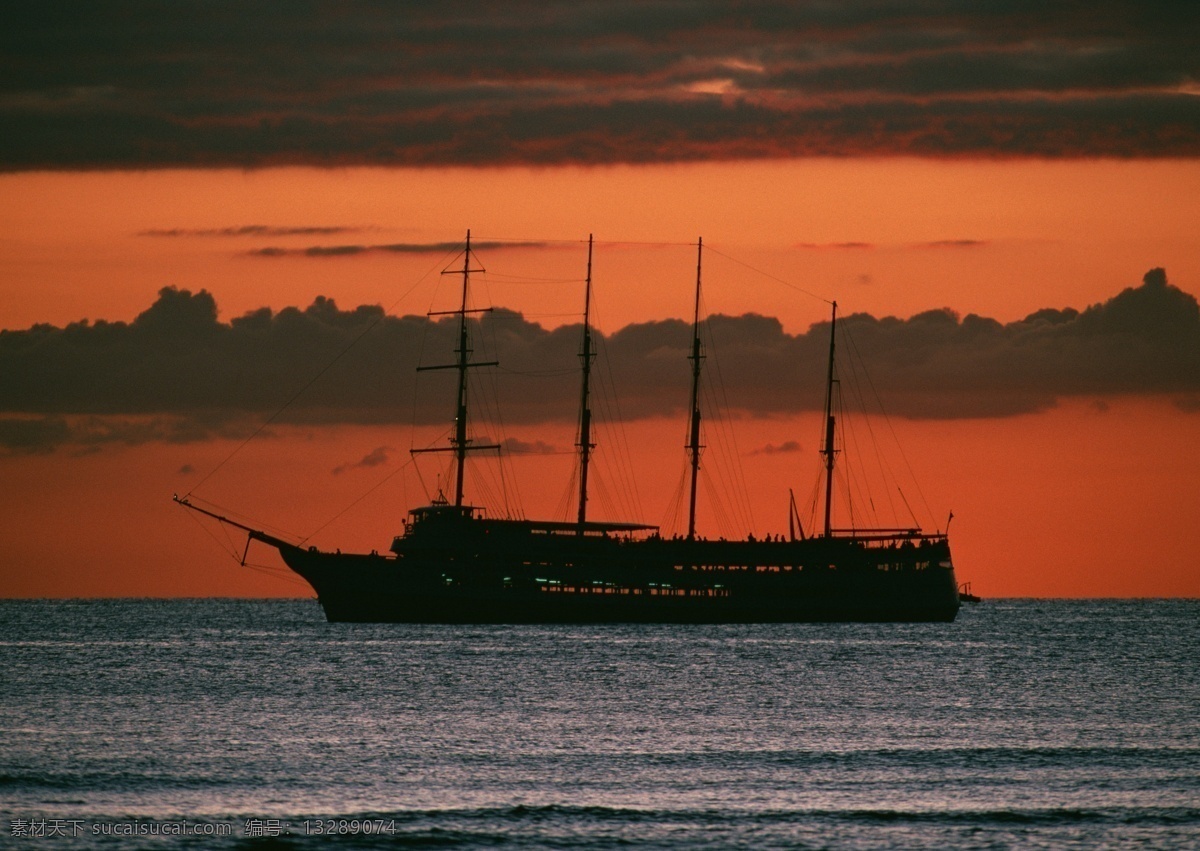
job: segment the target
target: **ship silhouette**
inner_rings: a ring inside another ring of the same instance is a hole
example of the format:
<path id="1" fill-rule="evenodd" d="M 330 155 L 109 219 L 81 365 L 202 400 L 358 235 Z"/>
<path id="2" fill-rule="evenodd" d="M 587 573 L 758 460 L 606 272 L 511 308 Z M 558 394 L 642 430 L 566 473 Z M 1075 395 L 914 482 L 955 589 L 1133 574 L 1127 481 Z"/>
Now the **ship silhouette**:
<path id="1" fill-rule="evenodd" d="M 451 497 L 440 489 L 430 503 L 412 509 L 387 553 L 356 554 L 299 546 L 176 497 L 178 504 L 248 533 L 248 539 L 276 547 L 287 566 L 310 584 L 330 622 L 465 623 L 624 623 L 909 622 L 953 621 L 961 603 L 946 531 L 928 533 L 919 528 L 834 529 L 831 524 L 836 456 L 834 399 L 837 307 L 833 301 L 824 413 L 824 506 L 822 527 L 806 535 L 791 501 L 788 536 L 711 541 L 696 534 L 697 485 L 701 455 L 700 377 L 704 355 L 700 335 L 700 277 L 703 242 L 698 241 L 696 294 L 690 362 L 692 375 L 688 451 L 690 481 L 686 533 L 665 538 L 656 526 L 639 522 L 600 522 L 588 519 L 588 476 L 592 453 L 591 368 L 595 355 L 590 318 L 593 240 L 589 239 L 581 360 L 578 503 L 575 520 L 549 521 L 492 517 L 463 497 L 468 454 L 501 449 L 498 444 L 474 442 L 469 435 L 468 384 L 472 369 L 496 363 L 472 360 L 468 299 L 473 259 L 468 231 L 464 253 L 460 308 L 442 313 L 458 317 L 458 342 L 453 363 L 420 369 L 450 369 L 458 373 L 454 431 L 447 446 L 413 451 L 452 453 L 454 477 Z"/>

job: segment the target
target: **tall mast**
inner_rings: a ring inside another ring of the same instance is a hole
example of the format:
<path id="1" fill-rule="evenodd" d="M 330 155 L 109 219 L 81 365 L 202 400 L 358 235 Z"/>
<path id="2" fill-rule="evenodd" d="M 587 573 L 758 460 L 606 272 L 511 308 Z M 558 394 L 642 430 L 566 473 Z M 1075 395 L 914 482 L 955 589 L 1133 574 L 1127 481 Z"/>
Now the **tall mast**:
<path id="1" fill-rule="evenodd" d="M 586 521 L 589 464 L 591 451 L 595 445 L 591 441 L 590 374 L 593 357 L 591 342 L 590 315 L 590 301 L 592 281 L 592 262 L 593 236 L 589 235 L 582 350 L 580 356 L 582 364 L 582 383 L 580 415 L 579 440 L 577 444 L 580 451 L 580 483 L 578 513 L 579 534 L 583 535 L 583 528 Z"/>
<path id="2" fill-rule="evenodd" d="M 462 275 L 462 291 L 459 315 L 460 320 L 457 368 L 458 374 L 457 408 L 455 422 L 455 436 L 452 442 L 455 452 L 456 466 L 455 507 L 462 506 L 465 465 L 468 442 L 467 431 L 467 379 L 470 349 L 469 345 L 467 321 L 467 305 L 469 284 L 471 251 L 470 240 L 470 230 L 467 230 Z"/>
<path id="3" fill-rule="evenodd" d="M 692 352 L 688 359 L 692 361 L 693 379 L 691 393 L 691 413 L 688 449 L 690 458 L 691 474 L 687 539 L 692 540 L 695 536 L 695 522 L 698 478 L 702 446 L 700 444 L 700 427 L 701 415 L 699 401 L 699 387 L 701 371 L 701 362 L 703 358 L 699 333 L 702 245 L 702 238 L 699 238 L 698 245 Z"/>
<path id="4" fill-rule="evenodd" d="M 825 456 L 826 478 L 824 517 L 824 535 L 828 538 L 831 534 L 831 518 L 833 474 L 836 451 L 835 446 L 835 417 L 833 411 L 834 402 L 833 398 L 835 381 L 834 372 L 835 338 L 837 301 L 832 303 L 832 313 L 825 412 L 826 420 L 826 427 L 824 447 L 820 452 Z"/>
<path id="5" fill-rule="evenodd" d="M 482 362 L 472 362 L 467 319 L 467 313 L 490 312 L 491 308 L 468 310 L 469 279 L 471 271 L 484 271 L 471 268 L 471 233 L 467 230 L 463 266 L 460 272 L 443 271 L 443 274 L 462 274 L 461 307 L 454 311 L 432 312 L 428 316 L 459 315 L 459 342 L 455 351 L 458 357 L 455 364 L 423 367 L 418 367 L 418 371 L 451 368 L 458 370 L 457 402 L 454 435 L 451 439 L 449 450 L 454 453 L 456 470 L 454 506 L 459 507 L 463 506 L 465 466 L 468 451 L 500 448 L 498 444 L 473 444 L 468 435 L 468 370 L 473 367 L 498 365 L 496 361 Z M 412 453 L 446 451 L 445 448 L 414 449 Z"/>

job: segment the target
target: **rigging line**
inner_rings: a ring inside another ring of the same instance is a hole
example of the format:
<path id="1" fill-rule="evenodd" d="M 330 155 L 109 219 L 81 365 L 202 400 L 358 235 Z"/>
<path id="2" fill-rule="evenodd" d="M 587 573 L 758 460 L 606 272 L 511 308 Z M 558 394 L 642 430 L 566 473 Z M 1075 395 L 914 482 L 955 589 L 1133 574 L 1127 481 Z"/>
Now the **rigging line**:
<path id="1" fill-rule="evenodd" d="M 835 470 L 835 476 L 840 486 L 849 517 L 851 528 L 857 528 L 856 512 L 861 491 L 858 487 L 857 472 L 857 444 L 852 426 L 846 426 L 849 418 L 846 412 L 846 395 L 841 370 L 838 374 L 839 383 L 838 388 L 836 418 L 837 422 L 836 426 L 842 448 L 842 461 Z"/>
<path id="2" fill-rule="evenodd" d="M 576 238 L 528 238 L 493 236 L 477 236 L 476 239 L 489 242 L 505 242 L 526 243 L 529 247 L 534 248 L 550 244 L 574 245 L 579 244 L 586 244 L 588 241 Z"/>
<path id="3" fill-rule="evenodd" d="M 887 411 L 869 373 L 864 367 L 863 371 L 885 421 L 888 427 L 901 458 L 904 462 L 910 478 L 917 490 L 928 517 L 933 519 L 934 515 L 920 485 L 920 482 L 912 468 Z M 847 339 L 854 345 L 852 337 L 847 334 Z"/>
<path id="4" fill-rule="evenodd" d="M 681 525 L 680 520 L 684 498 L 685 484 L 687 476 L 688 467 L 685 463 L 680 469 L 680 475 L 673 494 L 664 512 L 661 525 L 664 529 L 669 528 L 677 534 Z"/>
<path id="5" fill-rule="evenodd" d="M 440 327 L 442 323 L 442 318 L 433 321 L 434 307 L 438 297 L 439 286 L 435 285 L 432 289 L 426 311 L 427 317 L 422 326 L 421 340 L 417 352 L 417 367 L 412 374 L 412 421 L 410 425 L 410 451 L 413 447 L 411 439 L 415 439 L 419 404 L 422 372 L 420 366 L 423 362 L 427 347 L 427 342 L 431 331 Z M 449 270 L 450 266 L 457 258 L 465 253 L 465 245 L 463 250 L 455 250 L 453 254 L 448 253 L 439 258 L 433 267 L 424 274 L 422 278 L 430 276 L 434 270 L 441 266 L 444 274 Z"/>
<path id="6" fill-rule="evenodd" d="M 511 519 L 513 515 L 507 497 L 504 469 L 505 461 L 502 450 L 497 453 L 494 465 L 489 457 L 481 457 L 473 460 L 471 469 L 477 471 L 472 474 L 485 479 L 489 497 L 495 506 L 496 515 Z"/>
<path id="7" fill-rule="evenodd" d="M 571 473 L 564 491 L 556 507 L 553 517 L 564 521 L 569 519 L 571 506 L 574 500 L 579 474 L 579 464 L 575 463 L 572 467 Z"/>
<path id="8" fill-rule="evenodd" d="M 508 465 L 505 457 L 502 452 L 498 460 L 498 467 L 501 491 L 503 500 L 505 515 L 509 517 L 515 516 L 510 506 L 508 483 L 505 474 L 505 469 Z M 515 471 L 514 470 L 513 481 L 513 490 L 516 491 Z M 515 493 L 515 498 L 519 505 L 519 493 Z"/>
<path id="9" fill-rule="evenodd" d="M 809 528 L 816 531 L 817 514 L 823 476 L 823 470 L 818 467 L 808 499 L 808 505 L 809 509 L 808 518 Z"/>
<path id="10" fill-rule="evenodd" d="M 471 474 L 473 486 L 479 488 L 490 502 L 498 516 L 503 508 L 506 517 L 508 510 L 504 480 L 505 453 L 501 448 L 496 455 L 496 466 L 489 463 L 491 456 L 486 459 L 471 459 L 468 468 Z M 492 440 L 503 446 L 504 437 L 502 428 L 494 416 L 490 403 L 478 395 L 472 394 L 473 408 L 477 413 L 476 425 L 483 428 L 474 433 L 473 441 L 483 439 Z"/>
<path id="11" fill-rule="evenodd" d="M 494 440 L 502 446 L 506 438 L 502 418 L 497 374 L 489 368 L 485 373 L 486 378 L 472 384 L 468 391 L 477 420 L 483 427 L 484 433 L 495 434 Z M 490 465 L 484 467 L 472 460 L 467 468 L 472 471 L 472 480 L 495 509 L 495 513 L 507 517 L 512 517 L 505 474 L 505 466 L 508 462 L 502 449 L 497 455 L 497 466 L 494 470 Z M 499 359 L 499 349 L 496 339 L 496 329 L 486 315 L 478 320 L 476 325 L 481 351 Z M 490 295 L 491 276 L 481 259 L 481 266 L 485 267 L 479 277 L 483 292 L 483 304 L 494 305 L 496 300 Z M 488 381 L 487 385 L 481 386 L 483 380 Z M 492 478 L 487 481 L 483 480 L 488 476 Z"/>
<path id="12" fill-rule="evenodd" d="M 564 284 L 571 283 L 576 284 L 585 282 L 585 278 L 565 278 L 510 274 L 501 272 L 492 271 L 488 273 L 490 277 L 502 279 L 499 283 L 510 284 L 516 283 L 521 284 Z"/>
<path id="13" fill-rule="evenodd" d="M 855 502 L 850 491 L 850 482 L 846 477 L 846 473 L 843 467 L 837 467 L 834 472 L 835 478 L 840 488 L 847 511 L 848 517 L 848 526 L 852 529 L 857 529 L 855 510 Z"/>
<path id="14" fill-rule="evenodd" d="M 466 463 L 472 489 L 479 498 L 478 502 L 482 504 L 491 516 L 500 516 L 500 503 L 496 498 L 492 481 L 483 475 L 480 462 L 473 457 L 468 457 Z M 476 503 L 477 499 L 471 498 L 469 502 Z M 464 502 L 468 501 L 464 496 Z"/>
<path id="15" fill-rule="evenodd" d="M 736 540 L 740 535 L 733 531 L 732 522 L 723 500 L 719 496 L 714 478 L 711 471 L 703 466 L 700 471 L 700 478 L 708 498 L 708 513 L 713 517 L 719 536 Z"/>
<path id="16" fill-rule="evenodd" d="M 617 488 L 626 492 L 624 471 L 621 464 L 623 456 L 610 405 L 610 399 L 603 372 L 598 371 L 593 373 L 595 379 L 591 385 L 591 396 L 593 441 L 595 446 L 592 452 L 592 462 L 597 467 L 608 467 Z M 632 508 L 632 500 L 626 500 L 624 505 Z"/>
<path id="17" fill-rule="evenodd" d="M 189 517 L 217 544 L 218 548 L 230 555 L 236 561 L 240 560 L 237 553 L 228 540 L 228 536 L 226 532 L 227 540 L 223 542 L 214 532 L 199 519 L 195 512 L 186 512 Z"/>
<path id="18" fill-rule="evenodd" d="M 540 245 L 565 245 L 586 244 L 588 240 L 574 239 L 499 237 L 492 236 L 478 236 L 477 239 L 489 242 L 509 242 L 526 243 L 534 249 Z M 682 242 L 668 241 L 607 240 L 596 239 L 593 244 L 607 246 L 621 246 L 626 245 L 663 247 L 686 246 L 693 247 L 697 244 L 693 241 Z"/>
<path id="19" fill-rule="evenodd" d="M 236 547 L 233 540 L 229 527 L 222 523 L 219 527 L 226 540 L 227 543 L 230 549 L 236 551 Z"/>
<path id="20" fill-rule="evenodd" d="M 748 498 L 743 489 L 744 477 L 740 475 L 741 471 L 731 424 L 724 415 L 709 418 L 709 429 L 705 432 L 709 453 L 708 471 L 715 476 L 714 482 L 719 481 L 725 485 L 721 492 L 724 509 L 729 515 L 731 524 L 746 529 L 754 528 L 753 514 L 748 505 Z M 712 401 L 713 392 L 709 387 L 708 398 Z"/>
<path id="21" fill-rule="evenodd" d="M 844 391 L 839 394 L 838 417 L 838 429 L 842 439 L 843 453 L 843 463 L 836 472 L 843 487 L 852 527 L 857 528 L 858 523 L 882 525 L 872 498 L 866 477 L 866 471 L 858 461 L 865 455 L 860 449 L 860 442 L 854 419 L 846 413 L 846 395 Z"/>
<path id="22" fill-rule="evenodd" d="M 616 495 L 620 497 L 622 514 L 639 518 L 643 516 L 633 471 L 631 454 L 628 438 L 618 411 L 615 417 L 609 405 L 615 406 L 616 396 L 602 372 L 596 384 L 597 391 L 593 398 L 597 401 L 600 416 L 597 424 L 601 437 L 599 457 L 612 460 L 610 467 L 615 483 Z"/>
<path id="23" fill-rule="evenodd" d="M 615 457 L 615 473 L 623 480 L 624 488 L 631 497 L 629 503 L 633 510 L 634 516 L 640 518 L 644 516 L 640 495 L 634 474 L 632 456 L 623 414 L 620 405 L 620 396 L 616 391 L 616 384 L 612 369 L 612 359 L 608 357 L 607 348 L 603 335 L 598 335 L 599 344 L 598 349 L 604 364 L 600 385 L 605 402 L 611 404 L 616 416 L 605 415 L 606 426 L 618 439 L 614 441 Z M 597 314 L 593 303 L 593 316 Z"/>
<path id="24" fill-rule="evenodd" d="M 853 339 L 849 334 L 847 329 L 843 327 L 843 338 L 847 344 L 846 348 L 850 355 L 849 362 L 852 379 L 851 385 L 861 410 L 874 453 L 875 461 L 887 499 L 888 508 L 892 518 L 899 518 L 899 513 L 896 509 L 889 485 L 894 482 L 898 483 L 897 478 L 884 457 L 880 447 L 880 442 L 876 437 L 863 393 L 863 383 L 858 376 L 861 371 L 863 378 L 869 378 L 865 363 Z"/>
<path id="25" fill-rule="evenodd" d="M 410 458 L 427 502 L 433 498 L 423 477 L 420 464 L 416 462 L 418 452 L 413 444 L 416 436 L 416 426 L 414 422 L 410 435 Z M 451 432 L 451 428 L 445 428 L 426 443 L 421 449 L 429 450 L 440 444 L 444 444 Z M 453 459 L 446 459 L 443 463 L 437 464 L 439 480 L 438 479 L 439 491 L 443 471 L 448 471 L 453 463 Z"/>
<path id="26" fill-rule="evenodd" d="M 880 525 L 865 477 L 865 470 L 860 469 L 858 458 L 862 457 L 858 432 L 850 417 L 842 417 L 838 425 L 842 438 L 842 444 L 845 449 L 840 470 L 846 481 L 847 491 L 858 506 L 870 506 L 870 512 L 864 511 L 875 525 Z"/>
<path id="27" fill-rule="evenodd" d="M 513 497 L 519 512 L 522 502 L 516 468 L 512 466 L 510 453 L 502 449 L 498 455 L 497 462 L 505 512 L 509 517 L 513 514 L 509 499 L 509 482 L 510 478 Z M 498 435 L 498 440 L 502 445 L 508 440 L 503 417 L 503 407 L 500 403 L 501 399 L 499 376 L 495 369 L 488 369 L 485 373 L 491 386 L 495 408 L 493 415 Z M 495 324 L 488 323 L 484 332 L 485 338 L 490 337 L 490 350 L 498 361 L 500 355 L 500 348 Z M 508 476 L 504 471 L 508 466 Z"/>
<path id="28" fill-rule="evenodd" d="M 408 499 L 407 493 L 408 477 L 402 477 L 400 481 L 401 499 L 400 505 L 407 506 L 411 504 Z M 410 460 L 413 458 L 410 454 Z"/>
<path id="29" fill-rule="evenodd" d="M 857 466 L 859 453 L 855 430 L 847 411 L 846 404 L 849 393 L 846 388 L 846 382 L 843 376 L 843 370 L 838 370 L 839 379 L 836 414 L 836 426 L 837 440 L 834 442 L 842 447 L 841 462 L 835 471 L 835 475 L 842 487 L 853 524 L 856 501 L 861 494 L 858 490 Z"/>
<path id="30" fill-rule="evenodd" d="M 311 590 L 311 586 L 306 582 L 291 575 L 278 568 L 272 566 L 255 564 L 247 562 L 243 566 L 269 576 L 273 578 L 282 580 Z"/>
<path id="31" fill-rule="evenodd" d="M 185 494 L 185 498 L 190 496 L 257 437 L 301 396 L 306 392 L 368 334 L 376 328 L 396 306 L 409 296 L 444 260 L 439 259 L 438 263 L 414 282 L 412 286 L 400 296 L 369 324 L 324 367 L 293 395 L 249 436 L 231 452 Z"/>
<path id="32" fill-rule="evenodd" d="M 613 489 L 613 485 L 609 481 L 603 468 L 597 468 L 595 478 L 600 506 L 600 515 L 612 518 L 618 518 L 622 516 L 619 491 Z"/>
<path id="33" fill-rule="evenodd" d="M 412 374 L 412 383 L 410 396 L 412 403 L 412 417 L 409 425 L 410 451 L 415 448 L 414 444 L 417 428 L 420 392 L 421 369 L 413 369 Z M 427 320 L 422 327 L 421 339 L 417 352 L 417 362 L 419 366 L 423 358 L 426 348 L 429 333 L 432 323 Z M 428 309 L 432 311 L 432 301 Z"/>
<path id="34" fill-rule="evenodd" d="M 260 521 L 252 516 L 202 497 L 195 496 L 191 498 L 194 502 L 202 503 L 234 518 L 238 518 L 247 522 L 262 527 L 262 531 L 268 531 L 282 536 L 296 539 L 300 536 L 294 531 Z"/>
<path id="35" fill-rule="evenodd" d="M 302 545 L 337 520 L 373 492 L 397 474 L 413 463 L 414 456 L 410 456 L 402 465 L 388 474 L 347 506 L 307 536 L 301 539 L 299 543 Z"/>
<path id="36" fill-rule="evenodd" d="M 833 301 L 825 298 L 790 282 L 735 258 L 710 246 L 706 246 L 707 250 L 717 254 L 745 268 L 762 275 L 781 284 L 832 306 Z"/>
<path id="37" fill-rule="evenodd" d="M 492 368 L 495 372 L 526 377 L 554 377 L 563 375 L 574 374 L 578 370 L 565 368 L 557 369 L 535 370 L 518 370 L 497 366 Z"/>
<path id="38" fill-rule="evenodd" d="M 725 378 L 721 371 L 721 362 L 712 323 L 706 318 L 702 326 L 708 352 L 708 358 L 714 367 L 703 372 L 702 389 L 709 407 L 714 413 L 709 423 L 715 422 L 715 429 L 710 430 L 715 446 L 715 453 L 711 456 L 719 473 L 727 478 L 732 493 L 726 508 L 737 521 L 743 523 L 748 528 L 754 528 L 754 510 L 750 507 L 749 488 L 746 484 L 745 474 L 738 452 L 737 433 L 733 426 L 733 420 L 729 413 L 732 408 L 726 389 Z M 701 295 L 701 311 L 708 316 L 708 306 Z"/>
<path id="39" fill-rule="evenodd" d="M 712 330 L 711 324 L 706 322 L 705 329 L 708 339 L 709 357 L 714 369 L 709 371 L 709 377 L 706 383 L 715 402 L 718 391 L 720 396 L 720 415 L 716 418 L 718 422 L 718 443 L 734 482 L 734 500 L 731 508 L 735 505 L 752 528 L 755 523 L 743 466 L 741 462 L 732 418 L 726 413 L 732 410 L 729 400 L 717 351 L 716 338 Z M 715 387 L 711 375 L 715 371 Z"/>
<path id="40" fill-rule="evenodd" d="M 466 466 L 466 477 L 469 481 L 469 486 L 464 485 L 463 505 L 482 506 L 489 516 L 496 516 L 495 505 L 489 483 L 484 480 L 479 470 L 479 463 L 470 453 L 463 462 Z"/>
<path id="41" fill-rule="evenodd" d="M 590 481 L 592 497 L 598 504 L 600 515 L 609 517 L 620 516 L 614 512 L 614 502 L 603 471 L 599 466 L 591 471 Z"/>
<path id="42" fill-rule="evenodd" d="M 913 520 L 914 526 L 919 528 L 922 525 L 909 505 L 907 500 L 904 495 L 902 490 L 897 485 L 897 489 L 901 498 L 909 512 L 911 519 Z"/>
<path id="43" fill-rule="evenodd" d="M 413 463 L 414 473 L 415 471 L 419 483 L 425 496 L 425 500 L 427 503 L 431 501 L 429 490 L 421 472 L 420 465 Z M 440 472 L 439 474 L 439 483 L 440 481 Z"/>

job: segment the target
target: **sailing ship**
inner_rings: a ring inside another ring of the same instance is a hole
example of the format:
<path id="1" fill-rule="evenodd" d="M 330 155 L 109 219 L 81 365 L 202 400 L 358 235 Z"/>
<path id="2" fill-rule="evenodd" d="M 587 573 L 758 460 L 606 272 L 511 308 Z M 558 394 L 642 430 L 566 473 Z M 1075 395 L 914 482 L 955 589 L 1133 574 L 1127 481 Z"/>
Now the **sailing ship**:
<path id="1" fill-rule="evenodd" d="M 595 355 L 590 318 L 592 287 L 592 241 L 589 237 L 581 354 L 582 374 L 578 437 L 579 487 L 575 520 L 548 521 L 493 517 L 464 496 L 468 453 L 500 450 L 498 444 L 474 442 L 469 435 L 468 384 L 472 369 L 496 362 L 472 360 L 468 298 L 473 259 L 468 231 L 463 264 L 460 308 L 445 313 L 458 317 L 458 342 L 455 363 L 421 368 L 457 371 L 457 399 L 453 434 L 447 446 L 414 451 L 452 453 L 454 462 L 453 499 L 439 492 L 429 504 L 413 508 L 387 554 L 357 554 L 300 546 L 175 497 L 179 504 L 247 533 L 249 539 L 276 548 L 287 566 L 311 585 L 329 621 L 419 623 L 622 623 L 909 622 L 953 621 L 961 603 L 946 532 L 906 528 L 837 530 L 831 526 L 837 427 L 833 401 L 837 304 L 833 302 L 824 416 L 824 509 L 822 530 L 806 536 L 792 505 L 787 536 L 712 541 L 696 534 L 697 483 L 701 457 L 700 377 L 704 356 L 700 335 L 700 276 L 703 241 L 698 241 L 696 293 L 691 352 L 691 399 L 687 449 L 690 471 L 689 506 L 686 534 L 664 537 L 655 525 L 638 522 L 605 522 L 588 519 L 588 474 L 592 453 L 591 368 Z"/>

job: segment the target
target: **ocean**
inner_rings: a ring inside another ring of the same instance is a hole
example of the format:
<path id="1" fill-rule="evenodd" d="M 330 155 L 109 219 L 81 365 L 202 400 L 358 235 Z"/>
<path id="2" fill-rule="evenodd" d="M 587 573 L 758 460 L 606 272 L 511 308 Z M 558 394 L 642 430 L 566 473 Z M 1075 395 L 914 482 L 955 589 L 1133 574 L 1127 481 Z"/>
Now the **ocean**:
<path id="1" fill-rule="evenodd" d="M 0 845 L 16 848 L 316 848 L 477 848 L 1200 848 L 1200 601 L 991 601 L 964 607 L 954 624 L 705 626 L 435 626 L 327 624 L 315 601 L 101 600 L 0 602 Z"/>

